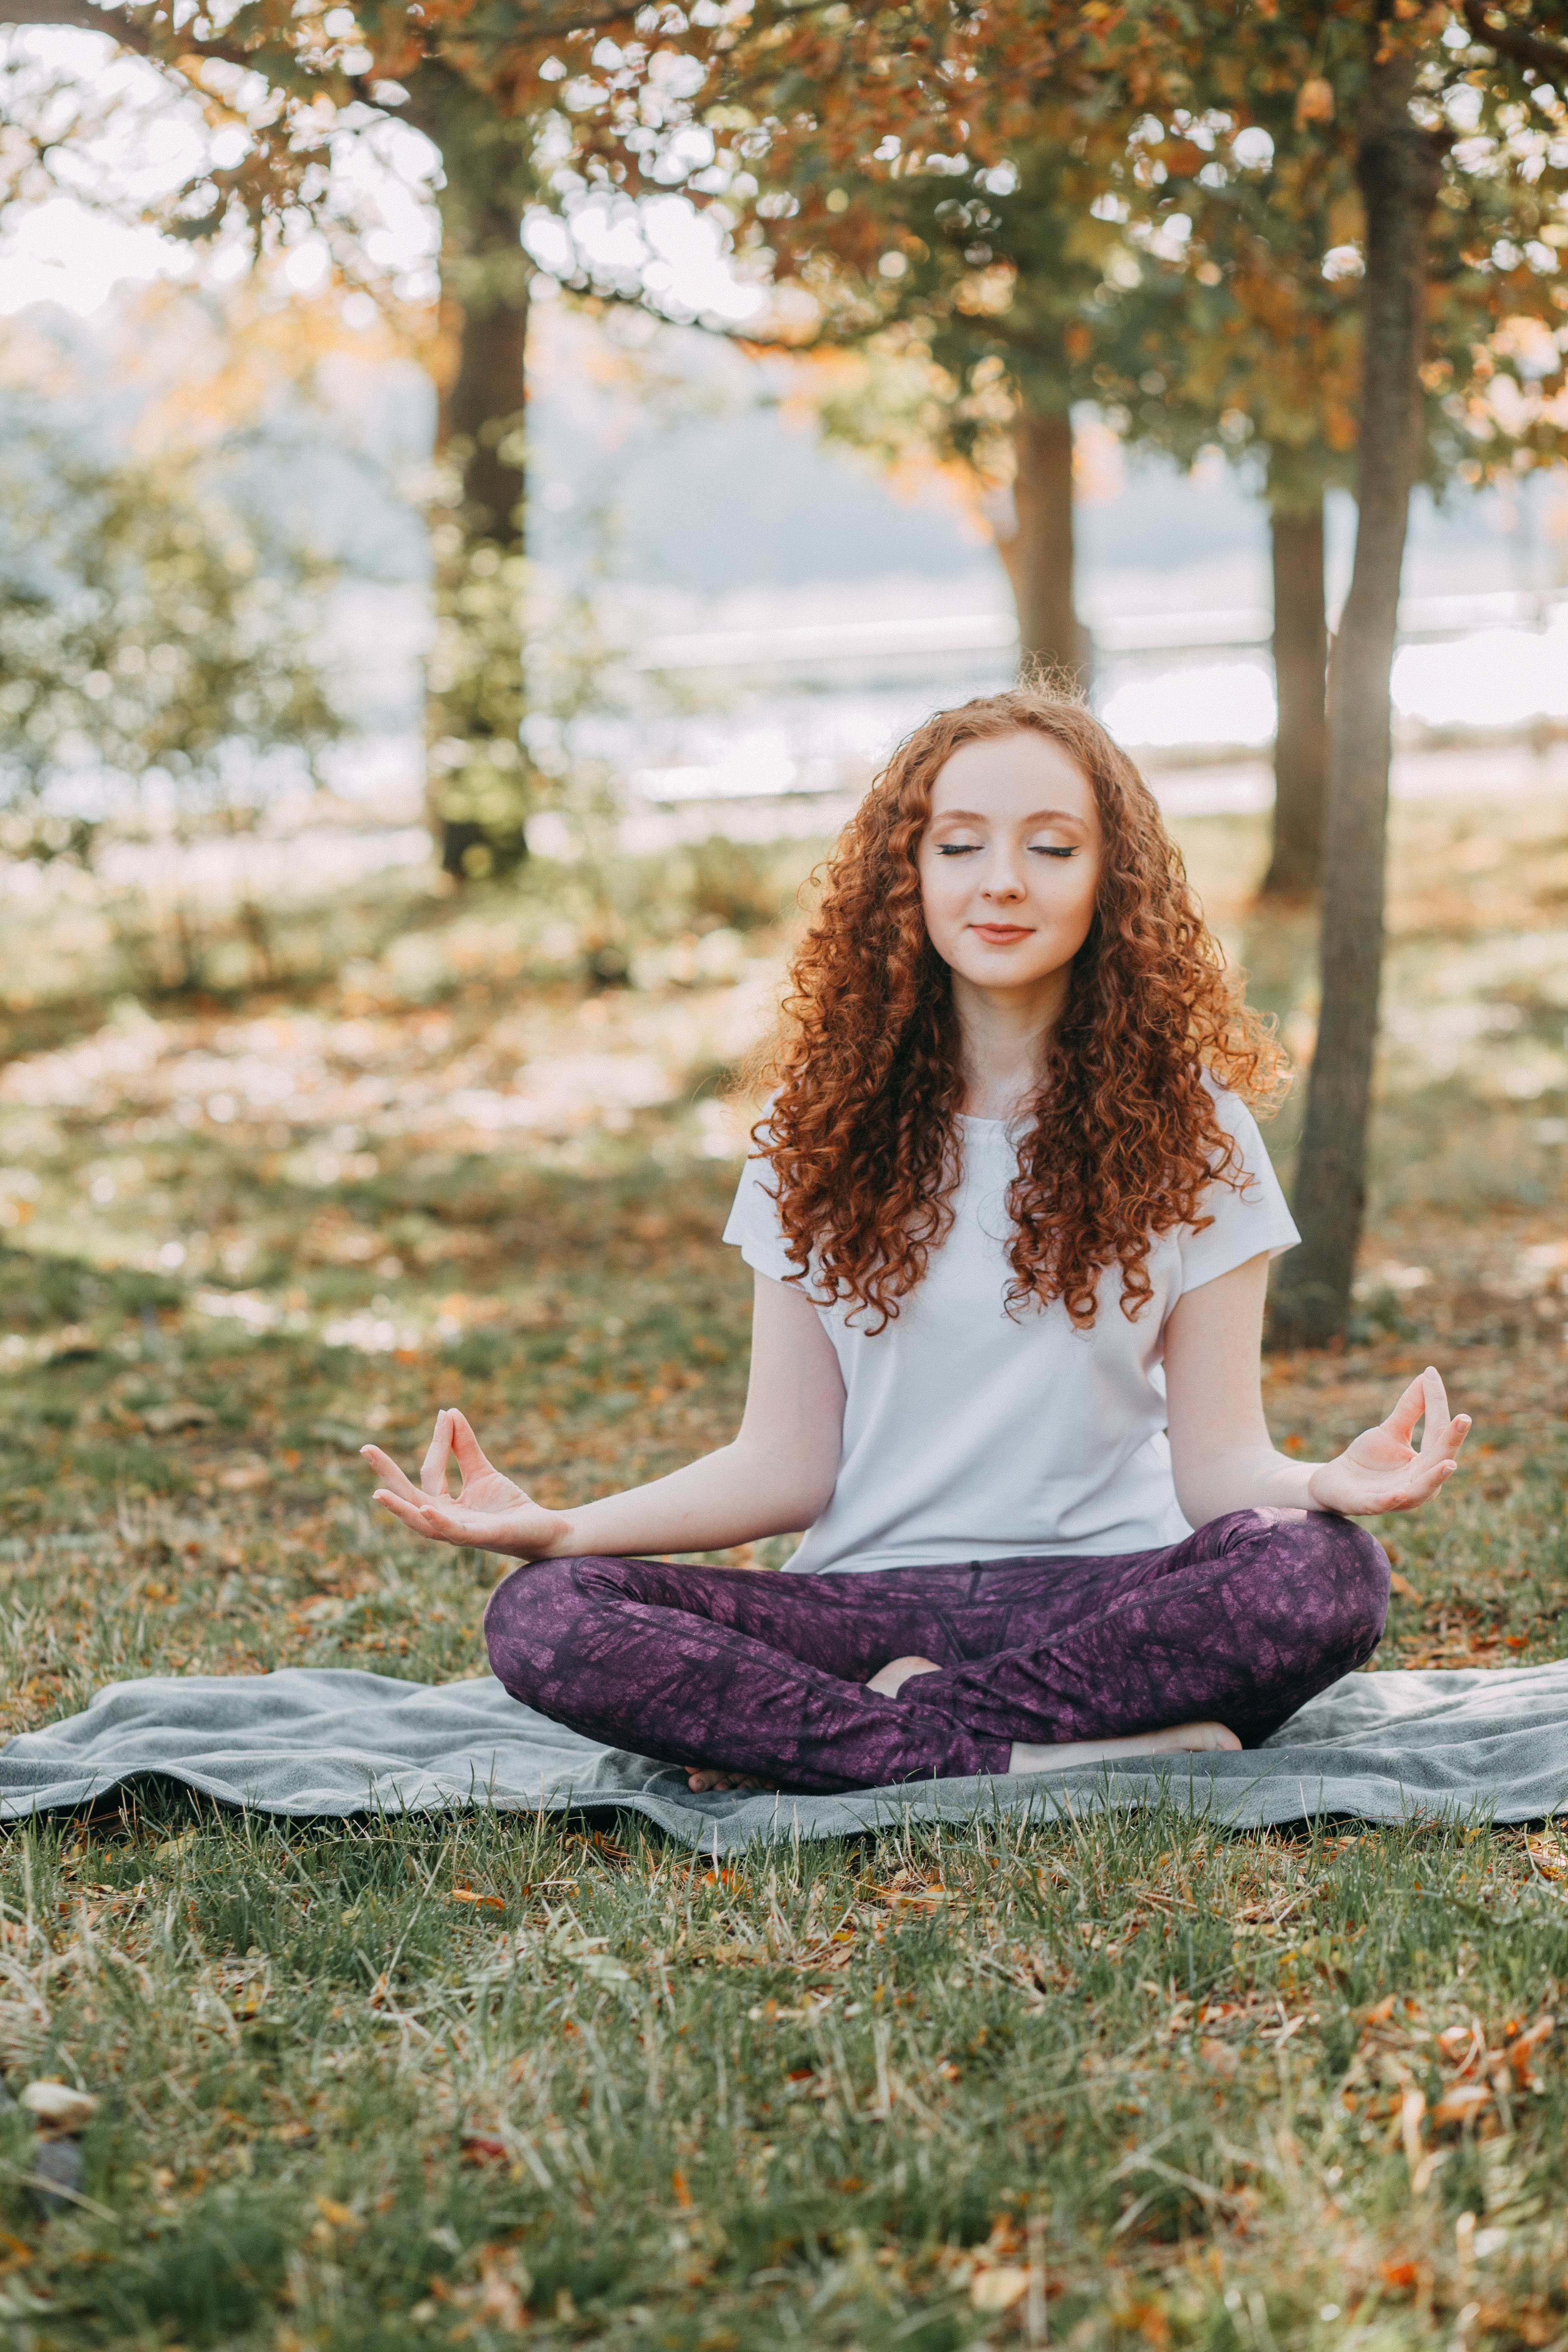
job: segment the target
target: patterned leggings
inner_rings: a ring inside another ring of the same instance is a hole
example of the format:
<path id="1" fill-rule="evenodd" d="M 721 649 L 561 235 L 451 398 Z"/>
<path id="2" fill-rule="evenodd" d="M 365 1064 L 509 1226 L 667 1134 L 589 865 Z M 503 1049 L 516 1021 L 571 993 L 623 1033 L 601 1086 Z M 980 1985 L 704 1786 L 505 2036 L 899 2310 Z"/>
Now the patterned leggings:
<path id="1" fill-rule="evenodd" d="M 1005 1773 L 1014 1740 L 1044 1744 L 1134 1734 L 1193 1720 L 1216 1720 L 1254 1747 L 1313 1695 L 1370 1658 L 1382 1635 L 1389 1588 L 1388 1561 L 1375 1540 L 1351 1521 L 1321 1513 L 1264 1509 L 1233 1512 L 1171 1547 L 1137 1553 L 802 1577 L 597 1555 L 542 1561 L 510 1573 L 492 1593 L 484 1622 L 492 1670 L 511 1696 L 588 1738 L 680 1766 L 725 1768 L 804 1790 L 834 1791 L 924 1778 Z M 868 1677 L 895 1656 L 931 1657 L 942 1671 L 911 1679 L 894 1699 L 864 1688 Z"/>

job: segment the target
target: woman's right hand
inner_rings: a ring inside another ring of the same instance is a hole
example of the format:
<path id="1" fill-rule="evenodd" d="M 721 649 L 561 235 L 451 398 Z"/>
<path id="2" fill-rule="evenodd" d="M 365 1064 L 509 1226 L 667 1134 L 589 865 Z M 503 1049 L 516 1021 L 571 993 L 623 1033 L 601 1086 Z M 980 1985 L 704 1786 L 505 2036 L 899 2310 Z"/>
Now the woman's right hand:
<path id="1" fill-rule="evenodd" d="M 528 1561 L 545 1557 L 567 1532 L 570 1524 L 562 1515 L 546 1510 L 489 1462 L 464 1415 L 454 1408 L 439 1412 L 416 1487 L 393 1460 L 374 1444 L 363 1446 L 361 1453 L 384 1482 L 373 1496 L 415 1532 L 435 1540 L 478 1549 Z M 451 1497 L 447 1486 L 447 1464 L 455 1458 L 461 1480 L 460 1493 Z"/>

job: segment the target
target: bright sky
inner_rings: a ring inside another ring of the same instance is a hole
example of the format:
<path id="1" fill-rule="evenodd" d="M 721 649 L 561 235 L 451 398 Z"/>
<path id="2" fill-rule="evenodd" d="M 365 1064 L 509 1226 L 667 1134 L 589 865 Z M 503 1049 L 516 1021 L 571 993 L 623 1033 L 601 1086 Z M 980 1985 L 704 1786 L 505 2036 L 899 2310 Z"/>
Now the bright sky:
<path id="1" fill-rule="evenodd" d="M 203 254 L 143 225 L 113 216 L 158 201 L 200 166 L 205 152 L 222 164 L 237 161 L 244 141 L 236 129 L 210 134 L 195 106 L 182 101 L 151 66 L 121 54 L 105 37 L 73 30 L 0 32 L 0 57 L 58 122 L 79 106 L 102 125 L 57 168 L 83 191 L 15 207 L 0 240 L 0 316 L 50 299 L 80 316 L 90 315 L 121 285 L 167 278 L 193 279 L 205 270 L 224 278 L 247 266 L 244 247 L 219 245 Z M 592 202 L 573 221 L 578 254 L 619 277 L 638 276 L 658 301 L 678 311 L 735 322 L 756 314 L 763 297 L 732 275 L 716 224 L 673 194 L 634 206 Z M 363 242 L 372 259 L 393 273 L 405 299 L 434 295 L 436 230 L 427 191 L 436 153 L 417 133 L 392 121 L 344 144 L 338 173 L 343 205 L 368 224 Z M 546 268 L 570 268 L 572 240 L 562 222 L 542 212 L 529 224 L 529 247 Z M 303 292 L 320 281 L 330 265 L 323 241 L 308 235 L 291 250 L 285 272 Z"/>

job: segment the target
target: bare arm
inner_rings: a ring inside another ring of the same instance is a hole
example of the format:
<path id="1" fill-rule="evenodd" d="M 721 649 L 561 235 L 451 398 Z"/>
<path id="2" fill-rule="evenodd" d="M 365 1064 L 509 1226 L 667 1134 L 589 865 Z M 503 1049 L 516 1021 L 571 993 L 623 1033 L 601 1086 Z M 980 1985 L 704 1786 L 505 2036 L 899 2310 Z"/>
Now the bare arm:
<path id="1" fill-rule="evenodd" d="M 1277 1452 L 1269 1436 L 1262 1405 L 1260 1356 L 1268 1257 L 1263 1255 L 1182 1297 L 1167 1319 L 1165 1340 L 1168 1423 L 1178 1502 L 1194 1528 L 1247 1507 L 1309 1508 L 1354 1516 L 1415 1508 L 1437 1491 L 1452 1473 L 1471 1421 L 1467 1414 L 1451 1419 L 1441 1378 L 1431 1369 L 1408 1386 L 1384 1423 L 1358 1436 L 1342 1454 L 1322 1465 L 1299 1461 Z M 1419 1453 L 1410 1442 L 1421 1416 L 1426 1421 Z"/>
<path id="2" fill-rule="evenodd" d="M 381 1449 L 369 1444 L 361 1450 L 384 1482 L 374 1497 L 418 1534 L 525 1560 L 584 1554 L 653 1556 L 723 1549 L 764 1536 L 804 1529 L 817 1517 L 834 1491 L 841 1448 L 844 1391 L 836 1356 L 813 1305 L 796 1288 L 756 1275 L 748 1398 L 740 1431 L 731 1444 L 657 1481 L 558 1514 L 545 1509 L 488 1462 L 464 1416 L 452 1410 L 440 1414 L 416 1486 Z M 447 1492 L 447 1461 L 455 1456 L 463 1484 L 455 1499 Z"/>

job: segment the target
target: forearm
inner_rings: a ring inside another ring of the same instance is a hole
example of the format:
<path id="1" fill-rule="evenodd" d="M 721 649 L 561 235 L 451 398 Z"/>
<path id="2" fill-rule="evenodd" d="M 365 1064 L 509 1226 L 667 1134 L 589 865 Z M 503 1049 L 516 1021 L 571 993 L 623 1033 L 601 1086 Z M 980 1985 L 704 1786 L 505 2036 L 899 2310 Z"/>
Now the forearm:
<path id="1" fill-rule="evenodd" d="M 793 1533 L 812 1524 L 833 1491 L 831 1479 L 824 1486 L 821 1470 L 789 1454 L 775 1453 L 742 1435 L 730 1445 L 662 1478 L 562 1513 L 560 1531 L 542 1557 L 594 1555 L 660 1557 L 670 1553 L 718 1550 L 774 1534 Z"/>
<path id="2" fill-rule="evenodd" d="M 1195 1528 L 1246 1508 L 1321 1508 L 1309 1493 L 1309 1482 L 1320 1465 L 1286 1456 L 1266 1442 L 1238 1445 L 1198 1462 L 1177 1465 L 1176 1486 L 1179 1505 L 1189 1524 Z"/>

